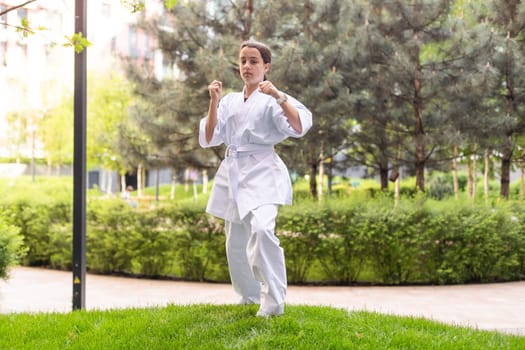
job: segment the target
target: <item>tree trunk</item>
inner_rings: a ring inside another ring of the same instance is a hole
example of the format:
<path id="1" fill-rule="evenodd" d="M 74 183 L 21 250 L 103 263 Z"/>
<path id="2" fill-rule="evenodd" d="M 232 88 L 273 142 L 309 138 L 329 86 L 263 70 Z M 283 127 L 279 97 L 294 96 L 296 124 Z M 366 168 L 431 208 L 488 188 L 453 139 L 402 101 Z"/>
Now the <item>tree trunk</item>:
<path id="1" fill-rule="evenodd" d="M 459 190 L 458 169 L 457 164 L 458 152 L 458 146 L 454 144 L 453 151 L 453 157 L 452 164 L 453 162 L 452 168 L 453 180 L 454 196 L 457 201 L 459 198 Z"/>
<path id="2" fill-rule="evenodd" d="M 513 143 L 512 138 L 514 131 L 510 127 L 506 134 L 506 138 L 502 157 L 501 166 L 501 175 L 500 196 L 506 199 L 509 199 L 510 176 L 510 172 L 511 162 L 513 154 Z M 514 92 L 513 80 L 509 76 L 510 69 L 506 73 L 506 109 L 507 117 L 511 118 L 514 114 L 514 103 L 515 99 Z M 507 39 L 507 44 L 509 41 Z"/>
<path id="3" fill-rule="evenodd" d="M 472 181 L 472 161 L 470 157 L 471 156 L 467 157 L 467 197 L 470 199 L 472 199 L 472 186 L 473 188 Z"/>
<path id="4" fill-rule="evenodd" d="M 105 179 L 106 177 L 105 183 L 106 181 L 106 194 L 110 195 L 111 194 L 112 194 L 112 175 L 110 171 L 106 170 L 103 171 L 103 172 Z"/>
<path id="5" fill-rule="evenodd" d="M 416 187 L 421 191 L 425 192 L 425 173 L 424 175 L 425 167 L 424 139 L 424 133 L 423 133 L 421 116 L 419 113 L 416 119 L 416 158 L 415 165 Z"/>
<path id="6" fill-rule="evenodd" d="M 120 187 L 119 192 L 124 193 L 126 191 L 127 187 L 126 181 L 125 174 L 120 174 Z"/>
<path id="7" fill-rule="evenodd" d="M 477 169 L 478 165 L 477 158 L 477 152 L 478 148 L 476 144 L 474 147 L 473 170 L 472 168 L 472 198 L 474 199 L 476 198 L 477 190 Z"/>
<path id="8" fill-rule="evenodd" d="M 186 167 L 184 174 L 184 191 L 187 193 L 189 190 L 189 171 L 191 171 L 187 168 Z"/>
<path id="9" fill-rule="evenodd" d="M 394 185 L 394 203 L 395 207 L 397 207 L 399 203 L 400 199 L 400 185 L 401 175 L 399 171 L 399 174 L 396 179 Z"/>
<path id="10" fill-rule="evenodd" d="M 328 195 L 331 195 L 332 193 L 333 175 L 333 159 L 331 155 L 329 158 L 328 164 L 327 179 L 327 185 Z"/>
<path id="11" fill-rule="evenodd" d="M 141 164 L 139 164 L 137 168 L 137 194 L 138 198 L 142 198 L 143 194 L 143 165 Z"/>
<path id="12" fill-rule="evenodd" d="M 171 183 L 170 194 L 170 199 L 173 200 L 175 199 L 176 189 L 176 169 L 172 169 Z"/>
<path id="13" fill-rule="evenodd" d="M 399 165 L 400 160 L 401 156 L 401 146 L 402 145 L 398 144 L 397 151 L 396 163 L 394 169 L 393 167 L 392 175 L 394 183 L 394 205 L 397 207 L 399 203 L 400 199 L 400 189 L 401 173 L 401 169 Z"/>
<path id="14" fill-rule="evenodd" d="M 146 167 L 144 166 L 142 166 L 141 173 L 142 171 L 141 185 L 140 185 L 143 191 L 144 196 L 145 195 L 144 193 L 146 186 Z"/>
<path id="15" fill-rule="evenodd" d="M 309 40 L 311 37 L 311 30 L 309 24 L 310 17 L 311 13 L 311 7 L 310 2 L 311 1 L 307 0 L 304 3 L 304 12 L 303 27 L 303 31 L 306 35 L 306 36 Z"/>
<path id="16" fill-rule="evenodd" d="M 319 164 L 319 180 L 318 197 L 319 201 L 321 201 L 323 196 L 324 180 L 324 154 L 322 148 L 321 151 L 319 158 L 320 159 Z"/>
<path id="17" fill-rule="evenodd" d="M 318 163 L 317 158 L 315 153 L 312 153 L 311 157 L 310 168 L 310 193 L 312 197 L 313 198 L 317 198 L 317 182 L 316 180 Z"/>
<path id="18" fill-rule="evenodd" d="M 490 159 L 489 160 L 490 153 L 488 149 L 485 151 L 484 158 L 485 163 L 484 180 L 484 195 L 486 204 L 490 203 L 489 202 L 489 187 Z"/>
<path id="19" fill-rule="evenodd" d="M 99 191 L 102 192 L 106 192 L 106 183 L 105 172 L 102 168 L 100 171 L 100 178 Z"/>
<path id="20" fill-rule="evenodd" d="M 389 165 L 385 166 L 382 164 L 380 164 L 379 172 L 380 178 L 380 182 L 381 190 L 386 192 L 387 190 L 388 192 L 389 178 L 388 173 L 389 171 L 388 166 Z"/>
<path id="21" fill-rule="evenodd" d="M 48 157 L 47 162 L 47 176 L 51 176 L 52 174 L 52 163 L 50 159 Z"/>
<path id="22" fill-rule="evenodd" d="M 415 45 L 413 58 L 415 63 L 415 67 L 413 85 L 414 91 L 413 102 L 415 121 L 415 165 L 416 187 L 423 192 L 425 191 L 425 180 L 424 176 L 425 166 L 425 153 L 423 119 L 422 120 L 423 110 L 423 105 L 421 93 L 421 79 L 420 51 L 418 46 L 418 31 L 414 31 L 414 39 Z M 417 8 L 414 13 L 418 13 Z"/>
<path id="23" fill-rule="evenodd" d="M 245 9 L 245 24 L 243 32 L 243 40 L 247 40 L 250 38 L 251 26 L 253 9 L 253 5 L 251 0 L 247 0 L 246 2 Z"/>
<path id="24" fill-rule="evenodd" d="M 203 182 L 202 189 L 202 193 L 206 194 L 207 192 L 209 179 L 208 178 L 208 172 L 206 169 L 202 171 L 202 176 Z"/>
<path id="25" fill-rule="evenodd" d="M 501 163 L 501 170 L 500 191 L 500 195 L 502 198 L 509 199 L 510 175 L 511 161 L 513 152 L 512 148 L 506 148 L 503 153 Z"/>
<path id="26" fill-rule="evenodd" d="M 523 202 L 523 195 L 525 192 L 525 161 L 522 160 L 520 164 L 521 164 L 521 168 L 520 185 L 520 201 Z"/>

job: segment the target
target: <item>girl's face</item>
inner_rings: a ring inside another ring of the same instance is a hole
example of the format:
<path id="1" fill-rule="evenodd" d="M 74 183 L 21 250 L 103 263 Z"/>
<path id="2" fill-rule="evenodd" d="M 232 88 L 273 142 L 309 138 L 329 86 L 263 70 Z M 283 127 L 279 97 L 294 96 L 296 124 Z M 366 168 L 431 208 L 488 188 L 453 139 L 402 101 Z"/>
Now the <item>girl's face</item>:
<path id="1" fill-rule="evenodd" d="M 258 49 L 249 47 L 245 47 L 241 49 L 239 56 L 239 61 L 240 73 L 241 77 L 247 86 L 255 85 L 264 80 L 265 73 L 270 69 L 270 63 L 264 63 L 263 59 Z"/>

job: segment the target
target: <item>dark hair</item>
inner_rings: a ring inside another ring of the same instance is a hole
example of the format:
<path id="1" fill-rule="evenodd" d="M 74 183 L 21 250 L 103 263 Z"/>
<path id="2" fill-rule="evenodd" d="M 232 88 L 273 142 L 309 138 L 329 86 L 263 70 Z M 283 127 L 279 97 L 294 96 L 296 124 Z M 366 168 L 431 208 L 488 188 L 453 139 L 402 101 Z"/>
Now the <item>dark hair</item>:
<path id="1" fill-rule="evenodd" d="M 260 42 L 252 40 L 249 40 L 245 41 L 241 44 L 240 49 L 241 50 L 246 47 L 253 48 L 257 49 L 260 53 L 264 63 L 271 63 L 271 52 L 270 48 L 266 45 Z"/>

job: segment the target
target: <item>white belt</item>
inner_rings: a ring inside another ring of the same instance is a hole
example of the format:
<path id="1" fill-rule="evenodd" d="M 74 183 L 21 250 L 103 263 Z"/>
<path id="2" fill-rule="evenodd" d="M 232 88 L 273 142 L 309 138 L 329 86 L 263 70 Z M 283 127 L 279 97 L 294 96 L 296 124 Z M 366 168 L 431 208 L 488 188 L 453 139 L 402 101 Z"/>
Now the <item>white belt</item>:
<path id="1" fill-rule="evenodd" d="M 274 149 L 273 145 L 257 144 L 247 144 L 239 146 L 233 145 L 229 145 L 226 150 L 225 157 L 240 158 L 238 157 L 248 156 L 257 153 L 268 151 L 273 151 Z"/>
<path id="2" fill-rule="evenodd" d="M 274 148 L 273 145 L 253 144 L 248 144 L 239 146 L 233 145 L 229 145 L 226 150 L 225 156 L 229 163 L 229 194 L 230 198 L 236 201 L 237 197 L 238 189 L 238 178 L 239 172 L 237 158 L 243 157 L 258 153 L 265 152 L 273 152 Z"/>

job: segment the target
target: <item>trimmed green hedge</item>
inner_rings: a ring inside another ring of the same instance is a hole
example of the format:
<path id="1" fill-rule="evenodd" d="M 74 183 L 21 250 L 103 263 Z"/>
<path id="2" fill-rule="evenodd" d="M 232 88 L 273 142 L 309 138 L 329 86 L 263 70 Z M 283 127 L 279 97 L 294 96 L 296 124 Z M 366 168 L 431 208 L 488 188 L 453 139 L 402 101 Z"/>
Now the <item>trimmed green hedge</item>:
<path id="1" fill-rule="evenodd" d="M 350 198 L 326 200 L 321 203 L 303 200 L 291 207 L 282 207 L 278 216 L 277 233 L 285 252 L 289 283 L 321 283 L 340 284 L 365 283 L 388 284 L 446 284 L 519 280 L 525 277 L 525 203 L 499 203 L 492 207 L 448 200 L 436 201 L 416 196 L 412 199 L 403 199 L 398 207 L 394 207 L 392 199 L 379 196 L 374 198 L 354 196 Z M 224 246 L 223 222 L 204 213 L 205 202 L 185 204 L 162 203 L 147 209 L 134 209 L 121 200 L 96 199 L 88 201 L 87 220 L 87 266 L 91 272 L 132 274 L 153 277 L 168 277 L 189 280 L 228 281 L 229 277 Z M 8 224 L 19 228 L 28 252 L 21 262 L 26 265 L 47 266 L 60 269 L 71 269 L 71 205 L 58 201 L 46 204 L 22 201 L 12 204 L 0 203 L 0 217 Z"/>
<path id="2" fill-rule="evenodd" d="M 23 237 L 19 233 L 20 230 L 14 226 L 6 223 L 4 219 L 0 216 L 0 279 L 7 279 L 9 275 L 8 272 L 8 267 L 17 263 L 20 257 L 24 254 L 24 250 L 22 244 Z"/>
<path id="3" fill-rule="evenodd" d="M 410 283 L 441 284 L 519 280 L 525 276 L 525 215 L 518 216 L 514 213 L 523 213 L 523 205 L 501 205 L 497 208 L 491 208 L 481 205 L 458 204 L 454 201 L 438 202 L 417 198 L 411 201 L 404 201 L 395 209 L 388 199 L 348 202 L 337 201 L 319 206 L 315 204 L 299 205 L 292 209 L 282 210 L 279 225 L 282 243 L 286 252 L 289 277 L 290 282 L 311 282 L 311 273 L 317 263 L 322 269 L 320 280 L 334 283 L 369 282 L 385 284 L 403 284 Z"/>

